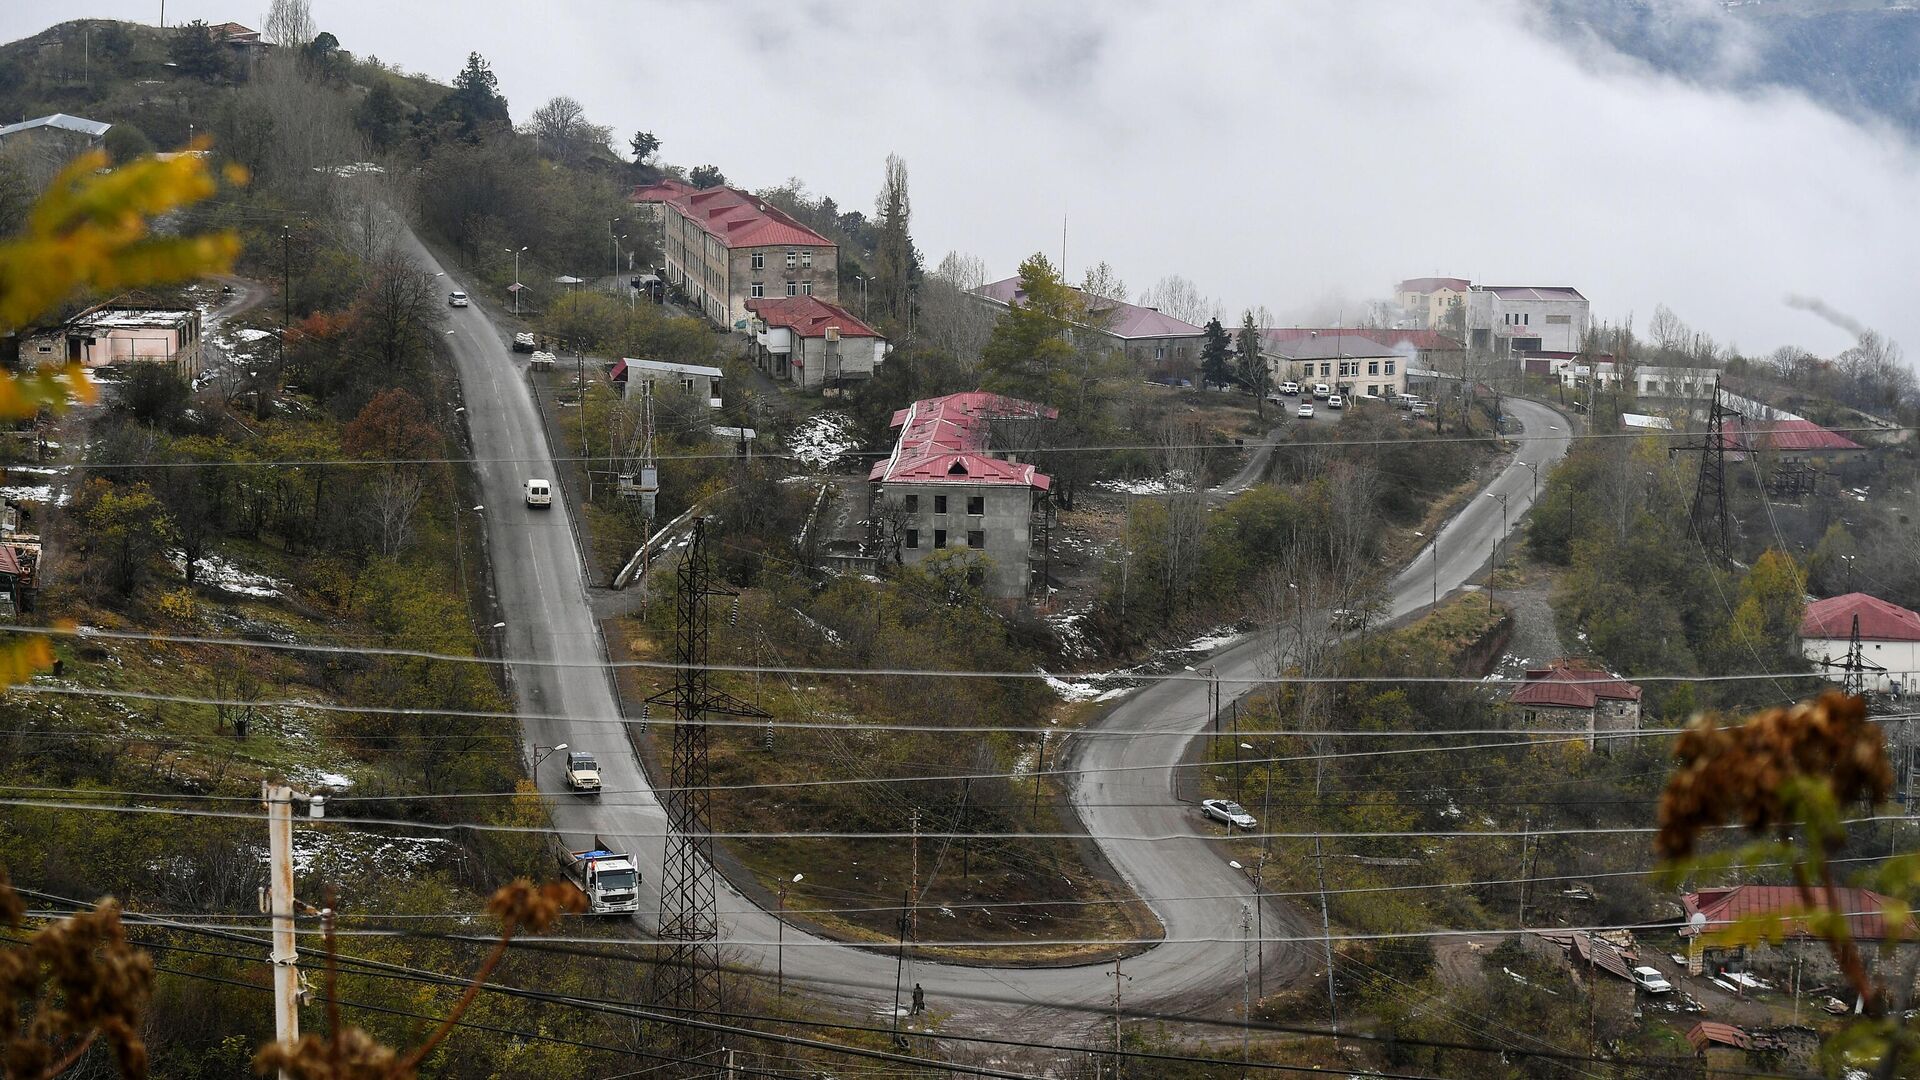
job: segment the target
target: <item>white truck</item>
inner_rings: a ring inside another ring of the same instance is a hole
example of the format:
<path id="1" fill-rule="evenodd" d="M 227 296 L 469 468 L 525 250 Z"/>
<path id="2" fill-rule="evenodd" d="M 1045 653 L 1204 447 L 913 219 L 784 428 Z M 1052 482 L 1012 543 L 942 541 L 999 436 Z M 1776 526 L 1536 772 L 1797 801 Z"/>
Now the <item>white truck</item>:
<path id="1" fill-rule="evenodd" d="M 595 848 L 583 851 L 571 851 L 566 862 L 566 873 L 587 897 L 589 914 L 632 914 L 638 912 L 640 875 L 630 855 L 612 851 L 599 836 L 594 836 Z"/>
<path id="2" fill-rule="evenodd" d="M 565 779 L 569 789 L 579 794 L 598 795 L 601 789 L 601 781 L 596 758 L 590 752 L 572 751 L 566 756 Z"/>

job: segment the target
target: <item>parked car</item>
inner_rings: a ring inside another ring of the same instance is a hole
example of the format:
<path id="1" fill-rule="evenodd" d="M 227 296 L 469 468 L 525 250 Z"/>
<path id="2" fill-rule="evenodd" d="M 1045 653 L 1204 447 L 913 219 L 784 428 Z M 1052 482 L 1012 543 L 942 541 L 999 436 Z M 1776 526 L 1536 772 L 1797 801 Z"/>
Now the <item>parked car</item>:
<path id="1" fill-rule="evenodd" d="M 1257 820 L 1236 803 L 1228 800 L 1209 799 L 1202 801 L 1201 808 L 1206 816 L 1234 828 L 1252 829 L 1257 826 Z"/>
<path id="2" fill-rule="evenodd" d="M 1314 384 L 1312 393 L 1316 399 L 1325 400 L 1331 395 L 1332 391 L 1330 387 L 1326 384 Z"/>
<path id="3" fill-rule="evenodd" d="M 1342 395 L 1336 394 L 1331 394 L 1327 400 L 1327 404 L 1330 409 L 1338 410 L 1344 408 L 1345 400 Z"/>
<path id="4" fill-rule="evenodd" d="M 462 291 L 452 291 L 449 295 L 448 302 L 451 307 L 469 307 L 469 300 L 467 294 Z"/>
<path id="5" fill-rule="evenodd" d="M 1416 401 L 1410 406 L 1411 415 L 1424 417 L 1429 415 L 1431 410 L 1428 402 L 1422 400 Z"/>
<path id="6" fill-rule="evenodd" d="M 1314 405 L 1310 402 L 1303 402 L 1298 406 L 1297 415 L 1300 418 L 1311 418 L 1314 414 Z"/>
<path id="7" fill-rule="evenodd" d="M 1279 393 L 1286 396 L 1295 396 L 1299 394 L 1301 389 L 1300 385 L 1296 382 L 1292 381 L 1286 381 L 1281 384 L 1279 388 Z"/>
<path id="8" fill-rule="evenodd" d="M 545 478 L 530 478 L 525 481 L 524 489 L 526 505 L 531 508 L 550 508 L 552 503 L 552 496 L 550 484 Z"/>
<path id="9" fill-rule="evenodd" d="M 1396 395 L 1395 400 L 1396 407 L 1402 410 L 1407 410 L 1411 408 L 1413 404 L 1419 400 L 1417 396 L 1412 394 L 1403 392 Z"/>
<path id="10" fill-rule="evenodd" d="M 1632 969 L 1633 982 L 1643 991 L 1653 994 L 1663 994 L 1671 992 L 1673 988 L 1669 981 L 1655 968 L 1648 966 L 1640 966 Z"/>

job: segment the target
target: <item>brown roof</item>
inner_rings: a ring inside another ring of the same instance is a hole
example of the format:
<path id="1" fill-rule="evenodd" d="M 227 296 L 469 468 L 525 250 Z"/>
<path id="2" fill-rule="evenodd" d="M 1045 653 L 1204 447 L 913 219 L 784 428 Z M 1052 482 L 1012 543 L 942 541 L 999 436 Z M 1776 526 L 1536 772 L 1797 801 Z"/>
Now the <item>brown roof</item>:
<path id="1" fill-rule="evenodd" d="M 1751 1047 L 1751 1037 L 1742 1029 L 1733 1025 L 1710 1021 L 1701 1021 L 1686 1033 L 1686 1038 L 1698 1054 L 1710 1044 L 1721 1044 L 1745 1050 Z"/>
<path id="2" fill-rule="evenodd" d="M 1824 890 L 1812 891 L 1813 903 L 1808 903 L 1798 887 L 1778 885 L 1744 885 L 1728 888 L 1704 889 L 1682 896 L 1683 907 L 1689 919 L 1679 932 L 1685 937 L 1721 929 L 1741 919 L 1762 916 L 1783 916 L 1794 911 L 1828 911 Z M 1878 942 L 1889 936 L 1883 910 L 1892 900 L 1871 890 L 1848 887 L 1835 890 L 1836 898 L 1853 939 Z M 1786 936 L 1813 937 L 1801 919 L 1786 917 L 1781 928 Z M 1693 915 L 1705 915 L 1704 922 L 1696 925 Z"/>
<path id="3" fill-rule="evenodd" d="M 1554 660 L 1547 668 L 1526 670 L 1524 682 L 1511 693 L 1509 701 L 1514 704 L 1593 709 L 1601 699 L 1639 701 L 1643 693 L 1639 687 L 1578 659 Z"/>

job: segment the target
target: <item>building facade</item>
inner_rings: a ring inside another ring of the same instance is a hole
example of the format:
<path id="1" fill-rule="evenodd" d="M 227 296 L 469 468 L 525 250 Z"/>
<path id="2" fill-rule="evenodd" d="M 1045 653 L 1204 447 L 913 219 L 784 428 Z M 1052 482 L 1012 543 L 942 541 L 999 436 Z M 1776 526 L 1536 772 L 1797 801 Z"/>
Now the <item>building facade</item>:
<path id="1" fill-rule="evenodd" d="M 1406 319 L 1416 328 L 1444 331 L 1463 318 L 1467 294 L 1471 286 L 1467 279 L 1444 277 L 1423 277 L 1401 281 L 1396 290 L 1396 300 Z"/>
<path id="2" fill-rule="evenodd" d="M 622 390 L 624 396 L 644 394 L 649 386 L 656 393 L 665 390 L 674 390 L 696 398 L 715 408 L 721 406 L 721 383 L 724 373 L 717 367 L 634 359 L 628 358 L 615 363 L 609 373 L 609 380 Z"/>
<path id="3" fill-rule="evenodd" d="M 810 296 L 747 300 L 747 309 L 753 314 L 751 355 L 758 368 L 773 377 L 808 390 L 871 378 L 890 349 L 886 338 L 838 305 Z"/>
<path id="4" fill-rule="evenodd" d="M 1464 342 L 1437 331 L 1422 329 L 1382 329 L 1371 327 L 1268 327 L 1260 330 L 1263 352 L 1302 338 L 1347 335 L 1368 338 L 1406 357 L 1414 367 L 1433 371 L 1458 374 L 1462 369 L 1465 355 Z"/>
<path id="5" fill-rule="evenodd" d="M 1586 736 L 1589 748 L 1595 747 L 1599 733 L 1633 731 L 1639 728 L 1642 692 L 1639 687 L 1578 659 L 1553 660 L 1546 668 L 1526 670 L 1523 682 L 1510 693 L 1507 704 L 1529 726 L 1553 726 Z"/>
<path id="6" fill-rule="evenodd" d="M 1725 888 L 1704 889 L 1681 896 L 1685 920 L 1679 932 L 1685 942 L 1688 974 L 1698 975 L 1728 971 L 1790 976 L 1796 968 L 1803 986 L 1845 981 L 1833 958 L 1826 934 L 1812 928 L 1798 915 L 1808 910 L 1841 915 L 1869 973 L 1890 962 L 1892 971 L 1910 971 L 1906 963 L 1916 946 L 1911 918 L 1904 927 L 1890 926 L 1885 911 L 1896 907 L 1888 897 L 1862 888 L 1813 889 L 1811 902 L 1797 886 L 1750 884 Z M 1744 921 L 1776 920 L 1777 932 L 1766 935 L 1777 940 L 1737 946 L 1712 940 L 1717 935 Z M 1897 951 L 1878 947 L 1891 939 L 1902 941 Z"/>
<path id="7" fill-rule="evenodd" d="M 16 160 L 28 160 L 52 168 L 84 152 L 100 147 L 111 124 L 57 113 L 0 127 L 0 149 Z"/>
<path id="8" fill-rule="evenodd" d="M 1472 286 L 1467 294 L 1466 315 L 1468 342 L 1473 348 L 1518 355 L 1543 351 L 1573 353 L 1580 349 L 1590 325 L 1590 302 L 1572 287 L 1508 286 Z"/>
<path id="9" fill-rule="evenodd" d="M 183 376 L 192 379 L 203 370 L 200 311 L 193 309 L 100 308 L 81 312 L 61 326 L 26 336 L 21 345 L 21 362 L 28 366 L 78 364 L 91 368 L 138 362 L 167 363 Z"/>
<path id="10" fill-rule="evenodd" d="M 1863 665 L 1871 665 L 1860 673 L 1868 690 L 1899 695 L 1920 692 L 1920 614 L 1865 593 L 1855 592 L 1807 603 L 1799 632 L 1802 653 L 1823 676 L 1838 681 L 1843 678 L 1852 643 L 1853 628 L 1857 617 Z"/>
<path id="11" fill-rule="evenodd" d="M 717 325 L 746 331 L 750 315 L 745 303 L 751 299 L 811 296 L 833 303 L 838 301 L 838 246 L 757 197 L 728 186 L 679 193 L 660 201 L 664 214 L 662 248 L 667 281 Z"/>
<path id="12" fill-rule="evenodd" d="M 1274 384 L 1291 380 L 1308 386 L 1324 383 L 1334 392 L 1346 396 L 1391 399 L 1405 392 L 1408 366 L 1416 352 L 1412 348 L 1400 349 L 1344 329 L 1325 334 L 1313 330 L 1303 337 L 1265 338 L 1263 346 Z"/>
<path id="13" fill-rule="evenodd" d="M 1084 297 L 1088 311 L 1088 322 L 1077 329 L 1122 352 L 1138 371 L 1147 375 L 1167 375 L 1196 380 L 1204 337 L 1204 329 L 1151 308 L 1102 297 Z M 990 283 L 974 290 L 973 296 L 990 306 L 1003 309 L 1023 303 L 1025 298 L 1018 276 Z"/>
<path id="14" fill-rule="evenodd" d="M 882 557 L 913 565 L 942 552 L 965 551 L 985 593 L 998 598 L 1017 599 L 1046 584 L 1052 516 L 1051 479 L 1010 451 L 993 447 L 996 427 L 1033 425 L 1057 418 L 1056 409 L 981 391 L 921 400 L 895 414 L 892 425 L 901 431 L 890 457 L 873 465 L 869 475 L 871 544 Z"/>

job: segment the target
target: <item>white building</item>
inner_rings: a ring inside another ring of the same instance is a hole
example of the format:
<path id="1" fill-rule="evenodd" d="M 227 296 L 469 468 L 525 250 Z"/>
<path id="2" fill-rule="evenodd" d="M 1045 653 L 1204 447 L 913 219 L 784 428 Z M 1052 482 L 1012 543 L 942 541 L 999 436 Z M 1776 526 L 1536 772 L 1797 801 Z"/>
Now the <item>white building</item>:
<path id="1" fill-rule="evenodd" d="M 1717 379 L 1724 373 L 1718 369 L 1656 366 L 1640 366 L 1633 370 L 1636 394 L 1641 397 L 1658 397 L 1697 398 L 1711 396 Z"/>
<path id="2" fill-rule="evenodd" d="M 1816 671 L 1835 681 L 1842 680 L 1857 617 L 1867 689 L 1904 695 L 1920 689 L 1920 614 L 1864 593 L 1857 592 L 1811 602 L 1805 607 L 1800 632 L 1802 652 L 1816 667 Z"/>
<path id="3" fill-rule="evenodd" d="M 809 389 L 872 378 L 888 351 L 888 342 L 877 331 L 836 304 L 810 296 L 771 299 L 749 299 L 745 304 L 752 314 L 750 355 L 757 366 L 772 377 Z"/>
<path id="4" fill-rule="evenodd" d="M 202 367 L 201 315 L 197 309 L 160 309 L 101 307 L 82 312 L 60 327 L 28 335 L 22 342 L 21 363 L 34 366 L 76 363 L 92 368 L 138 362 L 167 363 L 187 379 L 198 375 Z"/>
<path id="5" fill-rule="evenodd" d="M 610 369 L 609 378 L 627 396 L 645 392 L 644 387 L 652 387 L 656 392 L 673 389 L 707 402 L 710 407 L 719 408 L 722 404 L 720 389 L 723 372 L 718 367 L 627 358 L 623 358 Z"/>
<path id="6" fill-rule="evenodd" d="M 1444 277 L 1424 277 L 1404 280 L 1396 288 L 1396 300 L 1405 317 L 1417 327 L 1432 330 L 1446 330 L 1449 326 L 1449 318 L 1459 305 L 1464 305 L 1471 286 L 1467 279 Z"/>
<path id="7" fill-rule="evenodd" d="M 1276 341 L 1277 335 L 1264 335 L 1262 348 L 1270 367 L 1274 384 L 1291 380 L 1309 386 L 1320 382 L 1329 385 L 1335 393 L 1352 396 L 1391 399 L 1406 391 L 1407 369 L 1418 353 L 1411 345 L 1395 346 L 1355 333 L 1312 333 L 1308 336 Z"/>
<path id="8" fill-rule="evenodd" d="M 1467 295 L 1468 342 L 1472 347 L 1519 355 L 1542 352 L 1573 353 L 1579 351 L 1590 324 L 1590 302 L 1572 287 L 1501 286 L 1472 286 Z"/>

